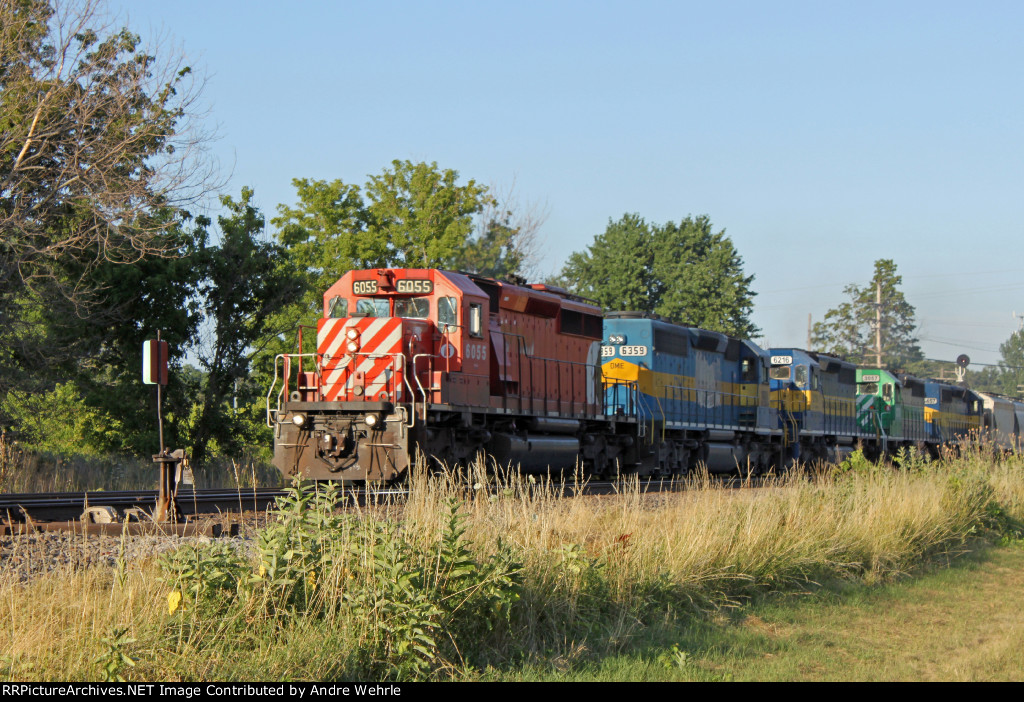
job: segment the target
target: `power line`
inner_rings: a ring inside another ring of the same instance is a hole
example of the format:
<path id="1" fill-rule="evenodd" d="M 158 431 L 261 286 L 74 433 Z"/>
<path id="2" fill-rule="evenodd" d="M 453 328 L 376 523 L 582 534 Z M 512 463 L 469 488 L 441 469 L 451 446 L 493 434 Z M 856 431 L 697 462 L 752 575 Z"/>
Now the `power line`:
<path id="1" fill-rule="evenodd" d="M 918 337 L 918 341 L 925 341 L 942 345 L 961 347 L 973 350 L 994 353 L 999 350 L 996 348 L 988 348 L 974 345 L 966 344 L 961 341 L 951 340 L 941 340 L 930 337 L 923 337 Z"/>
<path id="2" fill-rule="evenodd" d="M 1024 367 L 1020 366 L 1010 366 L 1002 364 L 985 363 L 973 361 L 971 361 L 969 365 L 974 366 L 999 367 L 1008 370 L 1024 370 Z M 952 361 L 941 359 L 924 358 L 925 361 L 951 364 L 956 365 L 956 361 Z"/>
<path id="3" fill-rule="evenodd" d="M 935 278 L 950 278 L 956 276 L 978 276 L 1008 273 L 1019 273 L 1019 269 L 1004 269 L 984 271 L 964 272 L 954 272 L 908 276 L 900 275 L 901 280 L 913 280 Z M 1020 283 L 1006 283 L 999 286 L 992 287 L 970 288 L 960 291 L 945 291 L 940 293 L 924 294 L 924 296 L 955 294 L 962 292 L 980 292 L 994 290 L 1000 291 L 1024 286 Z M 764 295 L 778 293 L 820 289 L 835 289 L 839 286 L 834 283 L 826 284 L 779 289 L 757 291 L 757 295 Z M 846 283 L 843 288 L 857 283 Z"/>

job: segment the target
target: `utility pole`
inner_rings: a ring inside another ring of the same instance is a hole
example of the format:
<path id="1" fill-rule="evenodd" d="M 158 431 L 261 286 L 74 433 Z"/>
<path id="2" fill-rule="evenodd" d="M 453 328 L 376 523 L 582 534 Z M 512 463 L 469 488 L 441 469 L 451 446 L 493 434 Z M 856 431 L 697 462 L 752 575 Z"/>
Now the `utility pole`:
<path id="1" fill-rule="evenodd" d="M 811 351 L 812 335 L 812 315 L 810 312 L 808 315 L 808 321 L 807 336 L 806 349 Z"/>
<path id="2" fill-rule="evenodd" d="M 876 322 L 875 326 L 876 336 L 876 365 L 881 368 L 882 349 L 881 330 L 881 311 L 882 307 L 881 300 L 881 281 L 876 281 Z"/>
<path id="3" fill-rule="evenodd" d="M 1018 320 L 1018 332 L 1024 331 L 1024 314 L 1018 315 L 1014 310 L 1013 314 L 1014 318 Z"/>

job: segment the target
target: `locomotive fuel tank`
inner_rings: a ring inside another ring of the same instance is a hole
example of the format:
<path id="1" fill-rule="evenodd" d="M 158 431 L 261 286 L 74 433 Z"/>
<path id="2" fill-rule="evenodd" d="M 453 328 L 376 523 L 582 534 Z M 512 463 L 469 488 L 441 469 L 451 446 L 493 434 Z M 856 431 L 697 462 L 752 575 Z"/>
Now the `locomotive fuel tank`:
<path id="1" fill-rule="evenodd" d="M 487 451 L 500 466 L 519 466 L 522 472 L 535 474 L 546 473 L 550 470 L 561 470 L 572 469 L 576 464 L 580 449 L 580 443 L 577 437 L 533 434 L 527 435 L 517 435 L 502 433 L 494 434 L 487 446 Z"/>

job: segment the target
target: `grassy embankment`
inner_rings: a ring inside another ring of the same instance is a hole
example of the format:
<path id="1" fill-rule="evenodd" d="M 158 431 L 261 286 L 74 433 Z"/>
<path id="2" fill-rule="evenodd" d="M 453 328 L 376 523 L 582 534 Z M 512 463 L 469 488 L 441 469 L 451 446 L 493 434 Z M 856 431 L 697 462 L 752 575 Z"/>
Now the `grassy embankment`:
<path id="1" fill-rule="evenodd" d="M 1000 462 L 971 452 L 941 465 L 908 460 L 901 471 L 857 462 L 846 470 L 812 480 L 790 475 L 758 490 L 721 489 L 697 477 L 687 492 L 647 497 L 627 486 L 617 499 L 559 500 L 544 491 L 510 486 L 497 497 L 480 490 L 468 499 L 460 488 L 439 480 L 420 480 L 411 502 L 389 520 L 380 509 L 338 515 L 326 507 L 327 498 L 296 494 L 277 523 L 260 533 L 256 557 L 246 558 L 220 544 L 181 549 L 172 557 L 119 569 L 50 576 L 27 585 L 0 583 L 0 675 L 5 678 L 85 679 L 118 674 L 131 679 L 489 679 L 580 678 L 696 679 L 743 677 L 750 649 L 731 645 L 730 621 L 738 606 L 772 592 L 794 593 L 821 583 L 868 585 L 887 582 L 985 543 L 1020 540 L 1024 508 L 1024 461 L 1017 457 Z M 775 642 L 765 651 L 773 655 L 790 650 Z"/>

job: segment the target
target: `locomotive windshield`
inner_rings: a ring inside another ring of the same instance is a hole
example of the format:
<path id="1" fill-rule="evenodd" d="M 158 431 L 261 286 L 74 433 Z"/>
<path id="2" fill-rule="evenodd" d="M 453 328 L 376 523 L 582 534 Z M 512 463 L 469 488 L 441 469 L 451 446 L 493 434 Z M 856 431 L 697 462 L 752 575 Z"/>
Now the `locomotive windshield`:
<path id="1" fill-rule="evenodd" d="M 773 366 L 769 372 L 769 377 L 774 380 L 788 380 L 790 377 L 790 366 Z"/>
<path id="2" fill-rule="evenodd" d="M 457 326 L 457 301 L 455 297 L 440 297 L 438 300 L 438 326 L 442 331 L 446 331 Z"/>
<path id="3" fill-rule="evenodd" d="M 390 317 L 389 300 L 386 298 L 365 298 L 357 300 L 356 315 L 367 317 Z"/>
<path id="4" fill-rule="evenodd" d="M 397 317 L 415 319 L 430 319 L 430 297 L 406 297 L 400 298 L 375 297 L 357 299 L 355 316 L 380 318 Z M 457 326 L 457 303 L 455 297 L 443 297 L 438 299 L 438 322 L 442 325 Z M 342 299 L 339 308 L 343 316 L 345 305 Z M 331 316 L 336 317 L 334 304 L 332 300 Z"/>
<path id="5" fill-rule="evenodd" d="M 328 317 L 335 319 L 341 319 L 348 316 L 348 307 L 347 300 L 340 296 L 334 296 L 329 303 L 329 312 Z"/>
<path id="6" fill-rule="evenodd" d="M 406 318 L 425 319 L 429 317 L 430 309 L 430 298 L 426 297 L 415 297 L 411 298 L 399 298 L 394 300 L 394 316 Z"/>

